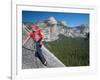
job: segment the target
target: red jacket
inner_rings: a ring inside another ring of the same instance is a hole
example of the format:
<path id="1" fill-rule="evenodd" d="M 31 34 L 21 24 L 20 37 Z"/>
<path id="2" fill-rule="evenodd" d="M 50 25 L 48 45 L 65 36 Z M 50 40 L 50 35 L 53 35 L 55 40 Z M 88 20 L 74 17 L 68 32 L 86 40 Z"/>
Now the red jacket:
<path id="1" fill-rule="evenodd" d="M 32 30 L 33 28 L 34 32 L 30 32 L 29 34 L 31 38 L 35 41 L 41 41 L 43 37 L 43 36 L 39 27 L 38 26 L 32 25 Z"/>

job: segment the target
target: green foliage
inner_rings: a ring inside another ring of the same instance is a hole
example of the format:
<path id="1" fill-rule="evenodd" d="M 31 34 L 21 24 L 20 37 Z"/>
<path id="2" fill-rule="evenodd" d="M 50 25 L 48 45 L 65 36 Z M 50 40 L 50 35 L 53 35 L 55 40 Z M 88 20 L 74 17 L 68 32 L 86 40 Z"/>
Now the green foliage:
<path id="1" fill-rule="evenodd" d="M 60 60 L 67 66 L 88 66 L 89 64 L 89 40 L 85 40 L 82 38 L 69 38 L 62 35 L 59 35 L 60 38 L 58 40 L 50 42 L 44 42 L 45 47 L 50 51 Z"/>

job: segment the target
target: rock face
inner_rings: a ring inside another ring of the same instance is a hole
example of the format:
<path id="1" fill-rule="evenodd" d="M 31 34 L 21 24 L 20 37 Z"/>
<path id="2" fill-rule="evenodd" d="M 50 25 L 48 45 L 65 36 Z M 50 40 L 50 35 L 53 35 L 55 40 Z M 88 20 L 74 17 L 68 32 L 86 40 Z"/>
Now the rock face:
<path id="1" fill-rule="evenodd" d="M 48 20 L 46 20 L 42 21 L 37 24 L 41 29 L 44 35 L 44 40 L 48 41 L 52 41 L 58 39 L 58 29 L 57 24 L 58 24 L 55 18 L 53 17 L 49 17 Z"/>
<path id="2" fill-rule="evenodd" d="M 85 38 L 87 33 L 89 33 L 89 26 L 85 24 L 80 25 L 75 27 L 71 27 L 67 25 L 66 21 L 58 21 L 53 17 L 49 17 L 48 19 L 38 22 L 37 25 L 38 26 L 40 27 L 44 35 L 44 40 L 47 41 L 53 41 L 58 39 L 60 34 L 64 35 L 64 36 L 73 38 L 78 37 L 80 37 Z"/>
<path id="3" fill-rule="evenodd" d="M 33 50 L 29 50 L 31 49 L 25 48 L 23 46 L 22 51 L 23 49 L 22 58 L 22 69 L 26 69 L 39 68 L 52 68 L 61 67 L 65 67 L 65 65 L 57 58 L 52 54 L 54 53 L 49 52 L 43 45 L 42 50 L 42 52 L 47 62 L 47 66 L 44 66 L 41 62 L 36 56 L 35 58 L 35 51 Z"/>

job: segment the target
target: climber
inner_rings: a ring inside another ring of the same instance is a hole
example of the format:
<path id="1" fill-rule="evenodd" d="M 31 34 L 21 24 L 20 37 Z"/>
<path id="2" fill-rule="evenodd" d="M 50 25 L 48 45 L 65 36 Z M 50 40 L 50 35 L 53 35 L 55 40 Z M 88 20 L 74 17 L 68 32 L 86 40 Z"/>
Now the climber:
<path id="1" fill-rule="evenodd" d="M 43 36 L 43 35 L 40 28 L 34 24 L 32 24 L 32 30 L 33 31 L 29 32 L 29 36 L 27 38 L 23 43 L 24 46 L 31 38 L 33 40 L 36 45 L 35 48 L 36 48 L 35 55 L 35 56 L 39 58 L 43 65 L 44 64 L 46 66 L 47 66 L 47 62 L 46 59 L 45 59 L 43 54 L 42 53 L 42 49 L 41 48 L 43 44 L 42 42 Z"/>

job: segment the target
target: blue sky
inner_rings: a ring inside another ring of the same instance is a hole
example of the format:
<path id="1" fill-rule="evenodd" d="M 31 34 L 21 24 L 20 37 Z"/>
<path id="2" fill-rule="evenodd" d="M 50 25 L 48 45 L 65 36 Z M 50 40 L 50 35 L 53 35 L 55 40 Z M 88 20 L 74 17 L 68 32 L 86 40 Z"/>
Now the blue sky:
<path id="1" fill-rule="evenodd" d="M 42 20 L 45 20 L 52 16 L 55 17 L 56 20 L 59 21 L 65 21 L 67 23 L 69 27 L 73 27 L 83 24 L 89 24 L 89 14 L 79 13 L 69 13 L 55 12 L 46 12 L 32 11 L 22 11 L 22 22 L 30 22 L 34 23 L 38 22 Z"/>

